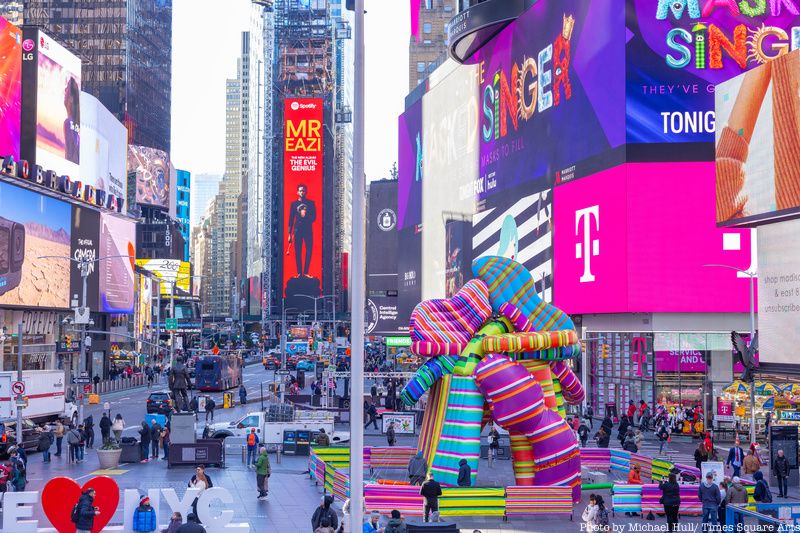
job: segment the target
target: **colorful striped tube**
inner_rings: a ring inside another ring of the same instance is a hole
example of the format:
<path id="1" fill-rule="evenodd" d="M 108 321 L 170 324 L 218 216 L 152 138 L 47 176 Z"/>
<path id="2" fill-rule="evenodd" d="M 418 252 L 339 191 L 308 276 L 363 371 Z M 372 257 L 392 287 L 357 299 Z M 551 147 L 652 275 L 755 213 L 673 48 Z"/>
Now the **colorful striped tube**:
<path id="1" fill-rule="evenodd" d="M 450 390 L 450 383 L 451 375 L 445 375 L 441 380 L 434 383 L 429 392 L 428 401 L 422 423 L 418 445 L 418 450 L 423 452 L 427 464 L 430 465 L 438 445 L 442 430 L 442 426 L 444 421 L 448 395 Z"/>
<path id="2" fill-rule="evenodd" d="M 489 354 L 476 366 L 475 379 L 479 389 L 490 402 L 495 421 L 507 430 L 523 434 L 528 438 L 534 458 L 534 481 L 537 486 L 572 486 L 574 502 L 580 501 L 580 457 L 576 437 L 566 421 L 557 414 L 545 408 L 544 399 L 541 387 L 524 367 L 505 356 Z"/>
<path id="3" fill-rule="evenodd" d="M 553 375 L 560 381 L 563 396 L 567 403 L 574 405 L 580 404 L 585 399 L 585 390 L 575 374 L 569 366 L 562 361 L 557 361 L 550 364 Z"/>
<path id="4" fill-rule="evenodd" d="M 502 318 L 499 320 L 493 321 L 485 325 L 477 332 L 475 336 L 461 353 L 455 365 L 453 373 L 457 375 L 470 376 L 474 373 L 475 366 L 483 357 L 486 352 L 483 349 L 482 338 L 487 335 L 501 334 L 512 330 L 512 327 L 508 320 Z"/>
<path id="5" fill-rule="evenodd" d="M 400 397 L 404 404 L 408 406 L 413 406 L 419 399 L 433 384 L 444 376 L 452 373 L 455 365 L 455 359 L 451 356 L 439 356 L 425 362 L 417 371 L 400 393 Z"/>
<path id="6" fill-rule="evenodd" d="M 512 463 L 516 484 L 520 486 L 534 486 L 535 469 L 533 452 L 526 436 L 516 432 L 509 432 Z"/>
<path id="7" fill-rule="evenodd" d="M 546 332 L 524 331 L 499 335 L 485 336 L 482 341 L 484 351 L 494 353 L 515 353 L 538 352 L 544 350 L 544 354 L 551 353 L 549 349 L 578 343 L 577 333 L 573 330 L 559 330 Z"/>
<path id="8" fill-rule="evenodd" d="M 541 346 L 532 351 L 525 352 L 523 357 L 527 359 L 556 360 L 574 358 L 580 355 L 581 346 L 578 340 L 577 334 L 572 326 L 561 330 L 552 330 L 546 329 L 540 330 L 545 332 L 552 331 L 557 331 L 572 332 L 572 336 L 567 332 L 568 338 L 571 342 L 557 342 L 549 346 Z M 499 306 L 499 313 L 507 318 L 513 324 L 515 331 L 528 333 L 540 331 L 525 315 L 521 309 L 510 303 L 506 302 Z M 539 342 L 545 343 L 541 339 Z"/>
<path id="9" fill-rule="evenodd" d="M 553 377 L 549 363 L 544 361 L 534 360 L 523 360 L 516 362 L 525 368 L 534 377 L 541 387 L 544 400 L 545 406 L 556 412 L 558 411 L 558 401 L 555 393 Z"/>
<path id="10" fill-rule="evenodd" d="M 428 357 L 443 356 L 441 355 L 457 356 L 466 348 L 467 344 L 459 342 L 445 342 L 423 341 L 414 341 L 411 345 L 410 349 L 413 354 L 420 356 Z"/>
<path id="11" fill-rule="evenodd" d="M 440 436 L 430 470 L 435 474 L 437 481 L 443 484 L 457 485 L 457 481 L 460 459 L 466 459 L 472 471 L 472 479 L 473 485 L 477 476 L 480 451 L 480 433 L 483 414 L 484 397 L 477 388 L 474 377 L 452 375 L 450 379 L 450 388 Z"/>
<path id="12" fill-rule="evenodd" d="M 444 345 L 455 343 L 465 345 L 470 341 L 474 334 L 485 322 L 491 314 L 488 289 L 481 280 L 470 280 L 451 299 L 433 299 L 424 301 L 417 305 L 410 318 L 410 336 L 414 342 L 425 341 L 430 343 Z M 450 355 L 457 355 L 461 350 L 457 352 L 445 352 Z M 433 355 L 444 355 L 440 351 Z"/>

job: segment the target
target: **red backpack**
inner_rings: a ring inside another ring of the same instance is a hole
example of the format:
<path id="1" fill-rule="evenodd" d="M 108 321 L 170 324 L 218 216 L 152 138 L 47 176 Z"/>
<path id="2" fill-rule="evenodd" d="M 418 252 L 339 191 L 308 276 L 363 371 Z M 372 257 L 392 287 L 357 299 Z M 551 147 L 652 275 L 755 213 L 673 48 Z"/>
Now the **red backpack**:
<path id="1" fill-rule="evenodd" d="M 256 437 L 255 433 L 252 433 L 252 432 L 248 435 L 247 442 L 249 446 L 254 446 L 256 443 Z"/>

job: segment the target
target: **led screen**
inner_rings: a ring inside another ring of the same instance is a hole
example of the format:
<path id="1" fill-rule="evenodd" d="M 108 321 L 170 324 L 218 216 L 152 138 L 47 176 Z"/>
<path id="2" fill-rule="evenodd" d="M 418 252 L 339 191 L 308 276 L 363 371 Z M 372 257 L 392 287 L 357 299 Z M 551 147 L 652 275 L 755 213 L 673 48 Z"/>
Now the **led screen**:
<path id="1" fill-rule="evenodd" d="M 129 145 L 127 167 L 129 173 L 135 173 L 136 179 L 136 192 L 135 199 L 136 203 L 151 205 L 174 211 L 174 205 L 170 205 L 171 191 L 171 174 L 169 157 L 166 152 L 153 148 L 133 145 Z"/>
<path id="2" fill-rule="evenodd" d="M 127 162 L 126 158 L 128 133 L 124 125 L 93 96 L 81 91 L 80 99 L 81 110 L 80 179 L 85 185 L 89 185 L 122 199 L 127 198 Z M 123 213 L 128 211 L 124 203 Z"/>
<path id="3" fill-rule="evenodd" d="M 190 290 L 191 274 L 191 263 L 182 261 L 167 259 L 141 259 L 136 261 L 136 265 L 154 274 L 156 278 L 163 281 L 160 284 L 160 291 L 162 295 L 171 295 L 172 285 L 175 284 L 175 290 L 176 294 L 184 293 L 189 294 Z"/>
<path id="4" fill-rule="evenodd" d="M 135 225 L 134 221 L 107 213 L 101 213 L 100 254 L 108 259 L 100 261 L 100 295 L 103 312 L 125 313 L 132 312 L 134 305 L 134 280 L 133 276 L 136 246 Z"/>

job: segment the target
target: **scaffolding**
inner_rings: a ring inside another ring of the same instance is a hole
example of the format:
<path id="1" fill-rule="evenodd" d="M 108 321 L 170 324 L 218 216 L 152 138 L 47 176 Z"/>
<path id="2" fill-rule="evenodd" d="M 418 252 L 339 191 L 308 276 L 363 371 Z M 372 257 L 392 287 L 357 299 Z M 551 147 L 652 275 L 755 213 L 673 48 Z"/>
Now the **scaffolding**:
<path id="1" fill-rule="evenodd" d="M 336 27 L 332 23 L 328 0 L 277 0 L 275 4 L 275 30 L 277 38 L 278 62 L 278 74 L 276 82 L 284 94 L 300 97 L 324 97 L 332 92 L 334 85 L 333 48 L 334 44 L 333 35 Z"/>

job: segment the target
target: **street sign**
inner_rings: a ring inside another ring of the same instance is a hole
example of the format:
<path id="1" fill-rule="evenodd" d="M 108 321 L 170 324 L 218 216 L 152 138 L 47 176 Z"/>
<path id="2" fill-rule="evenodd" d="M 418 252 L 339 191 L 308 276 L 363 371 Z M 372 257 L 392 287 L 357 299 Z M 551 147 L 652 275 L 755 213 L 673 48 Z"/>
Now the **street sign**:
<path id="1" fill-rule="evenodd" d="M 87 385 L 84 385 L 83 389 L 85 393 L 90 393 L 92 388 L 93 387 L 89 384 L 85 384 Z"/>
<path id="2" fill-rule="evenodd" d="M 275 375 L 281 375 L 283 376 L 290 375 L 290 371 L 288 370 L 276 370 L 275 373 Z"/>
<path id="3" fill-rule="evenodd" d="M 165 321 L 165 330 L 168 331 L 173 331 L 177 330 L 177 319 L 175 318 L 166 318 Z"/>
<path id="4" fill-rule="evenodd" d="M 404 347 L 411 346 L 412 342 L 410 337 L 398 336 L 389 336 L 385 339 L 387 347 Z"/>
<path id="5" fill-rule="evenodd" d="M 25 385 L 23 382 L 19 381 L 15 381 L 12 385 L 12 392 L 17 395 L 24 394 L 25 390 Z"/>
<path id="6" fill-rule="evenodd" d="M 87 371 L 81 371 L 79 375 L 79 377 L 84 378 L 88 378 L 89 376 L 89 372 Z"/>
<path id="7" fill-rule="evenodd" d="M 91 378 L 87 377 L 80 377 L 76 378 L 76 383 L 79 384 L 89 384 L 92 382 Z"/>

